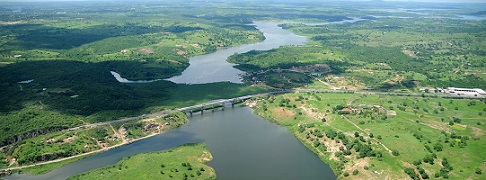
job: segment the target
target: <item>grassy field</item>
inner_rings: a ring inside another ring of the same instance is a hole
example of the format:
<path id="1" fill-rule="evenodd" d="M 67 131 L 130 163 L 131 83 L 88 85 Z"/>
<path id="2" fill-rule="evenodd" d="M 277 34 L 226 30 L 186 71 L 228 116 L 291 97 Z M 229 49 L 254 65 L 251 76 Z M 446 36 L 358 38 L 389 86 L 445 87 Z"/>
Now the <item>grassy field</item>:
<path id="1" fill-rule="evenodd" d="M 98 169 L 79 175 L 75 176 L 69 179 L 151 179 L 216 179 L 216 174 L 213 168 L 204 164 L 212 159 L 211 153 L 207 150 L 204 144 L 188 144 L 167 151 L 146 153 L 132 156 L 125 158 L 116 164 L 115 165 Z"/>
<path id="2" fill-rule="evenodd" d="M 324 161 L 330 165 L 339 179 L 405 179 L 409 177 L 465 179 L 482 179 L 480 172 L 486 171 L 485 159 L 486 155 L 482 149 L 486 148 L 485 138 L 486 108 L 486 101 L 482 100 L 449 99 L 439 98 L 399 96 L 333 93 L 297 93 L 275 96 L 270 96 L 259 102 L 256 108 L 256 113 L 278 124 L 288 128 L 302 143 L 317 154 Z M 405 172 L 413 172 L 410 176 Z"/>

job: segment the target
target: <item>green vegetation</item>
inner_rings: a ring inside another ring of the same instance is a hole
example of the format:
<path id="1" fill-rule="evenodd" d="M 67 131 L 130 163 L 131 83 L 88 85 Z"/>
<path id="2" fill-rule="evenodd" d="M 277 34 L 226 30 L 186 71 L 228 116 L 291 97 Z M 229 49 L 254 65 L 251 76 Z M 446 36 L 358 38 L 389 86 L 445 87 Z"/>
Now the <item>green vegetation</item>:
<path id="1" fill-rule="evenodd" d="M 356 2 L 344 2 L 337 4 L 326 2 L 265 3 L 246 1 L 211 2 L 201 1 L 165 1 L 134 4 L 129 2 L 106 3 L 102 2 L 40 3 L 0 3 L 0 133 L 0 168 L 51 160 L 110 147 L 163 130 L 162 125 L 171 119 L 185 119 L 181 114 L 153 120 L 158 126 L 152 126 L 143 121 L 116 124 L 78 130 L 61 131 L 77 126 L 183 107 L 218 99 L 243 96 L 272 90 L 264 85 L 246 85 L 226 83 L 217 83 L 201 85 L 178 85 L 164 80 L 146 84 L 126 84 L 117 82 L 109 72 L 114 70 L 130 80 L 163 79 L 180 74 L 188 65 L 188 57 L 213 52 L 217 49 L 262 41 L 265 36 L 249 23 L 256 21 L 275 21 L 298 22 L 280 25 L 286 29 L 307 37 L 309 41 L 305 46 L 282 47 L 267 51 L 252 51 L 231 56 L 229 60 L 248 73 L 243 79 L 250 84 L 264 83 L 273 88 L 284 89 L 305 87 L 315 89 L 372 89 L 384 91 L 411 92 L 421 86 L 442 87 L 448 86 L 486 88 L 484 21 L 475 21 L 452 19 L 464 14 L 484 16 L 484 10 L 474 5 L 453 5 L 454 12 L 433 9 L 449 9 L 451 5 L 435 5 L 423 15 L 412 10 L 425 4 Z M 340 94 L 332 98 L 319 95 L 285 99 L 275 97 L 263 102 L 274 102 L 262 105 L 261 114 L 276 119 L 278 123 L 289 127 L 304 143 L 332 165 L 339 175 L 348 176 L 380 177 L 382 168 L 396 173 L 392 177 L 399 178 L 410 177 L 477 178 L 485 168 L 475 154 L 481 154 L 483 131 L 484 101 L 431 99 L 424 96 L 413 98 L 371 95 L 367 97 L 353 94 Z M 364 21 L 353 23 L 314 25 L 302 24 L 349 20 L 360 16 Z M 463 158 L 469 158 L 465 166 L 459 166 L 459 155 L 457 149 L 464 151 Z M 396 116 L 381 113 L 382 109 L 397 112 Z M 396 142 L 410 142 L 410 148 L 401 145 Z M 363 114 L 356 114 L 355 108 L 363 108 Z M 397 12 L 382 10 L 400 8 Z M 266 111 L 282 111 L 276 115 Z M 350 161 L 358 162 L 352 167 Z M 178 121 L 170 126 L 184 122 Z"/>
<path id="2" fill-rule="evenodd" d="M 136 155 L 125 158 L 113 166 L 110 166 L 94 170 L 75 176 L 69 179 L 152 179 L 216 179 L 216 175 L 214 169 L 206 165 L 205 163 L 213 159 L 210 153 L 206 148 L 204 144 L 188 144 L 170 150 L 159 152 L 153 152 Z"/>
<path id="3" fill-rule="evenodd" d="M 81 128 L 67 131 L 56 132 L 38 136 L 21 141 L 11 146 L 7 146 L 0 152 L 0 156 L 7 158 L 14 165 L 19 166 L 42 162 L 94 152 L 98 150 L 104 150 L 124 144 L 128 143 L 134 140 L 163 132 L 180 126 L 188 121 L 187 116 L 183 113 L 175 113 L 163 117 L 143 119 L 138 121 L 105 125 L 101 126 Z M 47 172 L 67 163 L 58 163 L 32 167 L 26 170 L 28 172 L 33 172 L 34 174 Z M 9 165 L 4 162 L 4 166 Z"/>
<path id="4" fill-rule="evenodd" d="M 117 82 L 109 72 L 114 70 L 130 80 L 149 79 L 162 79 L 180 74 L 188 65 L 188 57 L 213 52 L 218 48 L 234 46 L 256 42 L 263 40 L 263 34 L 250 25 L 187 16 L 187 13 L 199 13 L 214 12 L 210 9 L 191 9 L 181 8 L 177 10 L 161 8 L 135 8 L 129 3 L 119 3 L 116 11 L 106 10 L 114 7 L 108 3 L 78 3 L 50 5 L 53 11 L 40 8 L 48 4 L 38 3 L 20 5 L 26 10 L 22 13 L 14 16 L 18 4 L 3 3 L 0 13 L 1 20 L 0 27 L 0 59 L 1 65 L 0 76 L 0 118 L 0 146 L 13 145 L 29 138 L 85 124 L 105 121 L 205 102 L 210 100 L 244 95 L 264 91 L 264 88 L 251 88 L 250 86 L 219 83 L 203 86 L 214 94 L 191 90 L 200 88 L 196 86 L 178 85 L 164 80 L 148 84 L 125 84 Z M 29 83 L 18 83 L 27 80 L 34 80 Z"/>
<path id="5" fill-rule="evenodd" d="M 313 78 L 309 75 L 319 76 L 328 73 L 340 73 L 345 64 L 341 59 L 340 55 L 336 55 L 330 50 L 324 49 L 321 47 L 308 47 L 284 47 L 268 51 L 252 51 L 242 54 L 238 54 L 231 56 L 228 60 L 229 62 L 238 64 L 236 67 L 249 73 L 244 78 L 245 82 L 256 83 L 263 82 L 268 85 L 277 88 L 289 89 L 290 88 L 301 87 L 310 83 Z M 330 68 L 331 65 L 333 69 Z"/>
<path id="6" fill-rule="evenodd" d="M 476 121 L 486 119 L 484 115 L 477 115 L 486 108 L 486 100 L 471 100 L 436 98 L 413 96 L 370 95 L 349 93 L 296 93 L 274 96 L 269 96 L 258 102 L 255 113 L 287 128 L 305 145 L 331 166 L 338 178 L 352 177 L 358 174 L 360 178 L 373 179 L 385 179 L 383 178 L 401 179 L 409 177 L 426 179 L 432 176 L 455 179 L 480 179 L 481 170 L 485 168 L 483 150 L 486 146 L 484 141 L 486 129 L 484 125 L 478 125 Z M 460 111 L 454 110 L 454 107 L 467 107 Z M 449 121 L 456 121 L 453 126 L 449 125 Z M 437 113 L 432 112 L 437 109 Z"/>
<path id="7" fill-rule="evenodd" d="M 374 89 L 388 91 L 398 89 L 415 89 L 420 86 L 443 87 L 462 87 L 486 89 L 486 81 L 484 77 L 485 61 L 484 45 L 485 40 L 483 35 L 485 26 L 483 21 L 461 21 L 444 18 L 440 19 L 430 18 L 417 19 L 401 18 L 373 18 L 372 21 L 367 20 L 356 23 L 333 24 L 314 26 L 295 23 L 282 25 L 283 27 L 300 35 L 307 36 L 310 41 L 308 45 L 287 47 L 266 51 L 252 51 L 243 54 L 233 55 L 228 61 L 240 64 L 236 67 L 251 73 L 246 80 L 253 83 L 268 82 L 263 78 L 257 76 L 271 69 L 287 69 L 315 76 L 337 88 L 344 87 L 348 89 Z M 309 68 L 317 64 L 326 67 L 320 69 L 312 68 L 309 72 Z"/>
<path id="8" fill-rule="evenodd" d="M 3 133 L 0 134 L 0 144 L 4 145 L 14 143 L 26 138 L 84 124 L 117 119 L 121 117 L 127 117 L 145 113 L 187 106 L 216 99 L 235 97 L 265 91 L 265 89 L 251 86 L 226 83 L 218 83 L 203 85 L 178 85 L 171 82 L 161 81 L 144 84 L 125 84 L 117 82 L 110 73 L 106 63 L 86 63 L 70 61 L 31 61 L 12 64 L 0 70 L 0 94 L 1 92 L 0 116 L 3 117 L 0 126 Z M 31 83 L 21 84 L 16 82 L 31 78 L 35 79 Z M 131 66 L 136 69 L 137 63 Z M 10 74 L 17 74 L 15 77 Z"/>

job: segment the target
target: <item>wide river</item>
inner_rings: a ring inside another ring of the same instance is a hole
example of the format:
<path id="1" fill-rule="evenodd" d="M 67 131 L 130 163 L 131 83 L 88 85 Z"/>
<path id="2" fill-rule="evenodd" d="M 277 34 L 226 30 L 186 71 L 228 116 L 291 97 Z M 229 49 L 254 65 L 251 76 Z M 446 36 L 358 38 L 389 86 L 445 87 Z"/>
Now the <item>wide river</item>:
<path id="1" fill-rule="evenodd" d="M 84 159 L 64 166 L 46 174 L 32 177 L 26 174 L 8 176 L 6 179 L 47 179 L 51 180 L 62 179 L 87 171 L 105 166 L 114 164 L 123 158 L 132 155 L 147 152 L 169 149 L 187 143 L 194 143 L 199 142 L 206 143 L 207 147 L 215 158 L 207 164 L 215 168 L 218 179 L 229 179 L 233 180 L 244 179 L 304 179 L 308 180 L 319 179 L 335 179 L 335 176 L 329 166 L 320 160 L 318 156 L 304 146 L 285 128 L 272 123 L 254 114 L 251 108 L 244 107 L 228 108 L 224 111 L 208 112 L 193 115 L 188 123 L 178 128 L 147 139 L 139 141 L 89 157 Z"/>
<path id="2" fill-rule="evenodd" d="M 309 150 L 301 143 L 285 128 L 272 123 L 254 114 L 250 108 L 237 107 L 224 110 L 191 116 L 190 121 L 181 127 L 156 136 L 98 154 L 64 166 L 43 175 L 33 176 L 26 174 L 18 174 L 6 177 L 6 179 L 62 179 L 91 170 L 114 164 L 125 157 L 141 153 L 169 149 L 187 143 L 195 143 L 199 142 L 206 143 L 209 150 L 213 155 L 214 159 L 208 164 L 216 170 L 218 179 L 332 179 L 336 178 L 329 166 L 320 160 L 318 156 Z M 232 64 L 225 61 L 233 53 L 242 53 L 252 50 L 267 50 L 288 45 L 300 45 L 306 43 L 306 38 L 292 33 L 279 27 L 277 23 L 267 22 L 255 22 L 256 27 L 263 32 L 266 38 L 263 42 L 218 50 L 214 53 L 190 58 L 190 66 L 179 76 L 168 79 L 176 83 L 197 84 L 226 81 L 241 83 L 239 74 L 244 73 L 234 68 Z"/>

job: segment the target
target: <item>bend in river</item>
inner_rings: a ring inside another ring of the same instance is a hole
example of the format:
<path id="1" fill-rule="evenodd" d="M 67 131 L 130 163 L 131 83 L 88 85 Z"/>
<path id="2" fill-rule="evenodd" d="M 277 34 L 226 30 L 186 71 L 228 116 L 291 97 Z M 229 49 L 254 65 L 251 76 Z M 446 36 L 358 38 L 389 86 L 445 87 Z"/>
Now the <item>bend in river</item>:
<path id="1" fill-rule="evenodd" d="M 227 62 L 228 57 L 236 53 L 244 53 L 253 50 L 268 50 L 280 47 L 280 46 L 295 45 L 302 45 L 307 41 L 306 37 L 297 35 L 278 26 L 279 23 L 271 22 L 255 22 L 254 24 L 256 28 L 263 32 L 266 39 L 262 42 L 251 44 L 235 47 L 220 49 L 213 53 L 191 57 L 189 62 L 190 64 L 188 68 L 183 71 L 181 75 L 167 79 L 168 80 L 180 84 L 203 84 L 217 82 L 223 82 L 242 83 L 241 76 L 239 75 L 245 73 L 233 67 L 235 64 Z"/>
<path id="2" fill-rule="evenodd" d="M 115 149 L 110 150 L 64 166 L 46 174 L 32 177 L 26 174 L 7 176 L 6 179 L 64 179 L 71 176 L 108 165 L 112 165 L 125 157 L 141 153 L 169 149 L 183 144 L 201 142 L 206 143 L 208 148 L 215 158 L 208 164 L 214 167 L 219 179 L 335 179 L 333 172 L 319 157 L 309 150 L 301 143 L 285 128 L 272 123 L 255 115 L 250 108 L 237 108 L 193 116 L 190 122 L 177 129 Z M 263 32 L 266 38 L 263 42 L 224 49 L 220 49 L 213 53 L 190 58 L 190 66 L 179 76 L 167 79 L 176 83 L 193 84 L 198 84 L 227 81 L 235 83 L 242 83 L 239 75 L 243 72 L 233 68 L 234 64 L 228 63 L 227 58 L 235 53 L 243 53 L 253 50 L 268 50 L 288 45 L 301 45 L 306 42 L 306 38 L 295 34 L 278 26 L 276 22 L 255 22 L 256 27 Z M 119 81 L 134 82 L 122 78 L 119 74 L 111 72 Z M 135 81 L 139 83 L 151 81 Z"/>

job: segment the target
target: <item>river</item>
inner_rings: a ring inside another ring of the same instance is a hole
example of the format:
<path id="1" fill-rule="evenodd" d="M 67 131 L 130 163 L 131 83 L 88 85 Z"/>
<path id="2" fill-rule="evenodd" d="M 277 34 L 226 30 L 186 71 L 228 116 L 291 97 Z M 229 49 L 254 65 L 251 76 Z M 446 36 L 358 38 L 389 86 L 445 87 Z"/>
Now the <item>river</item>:
<path id="1" fill-rule="evenodd" d="M 190 117 L 190 121 L 181 127 L 156 136 L 98 154 L 64 166 L 43 175 L 33 176 L 26 174 L 16 174 L 4 178 L 9 179 L 64 179 L 71 176 L 108 165 L 112 165 L 125 157 L 141 153 L 169 149 L 187 143 L 205 142 L 209 151 L 213 154 L 214 160 L 208 163 L 216 170 L 218 179 L 332 179 L 336 178 L 329 166 L 320 160 L 318 156 L 309 150 L 302 144 L 285 128 L 272 123 L 254 114 L 250 108 L 243 108 L 239 107 Z M 190 58 L 190 66 L 179 76 L 167 79 L 174 82 L 185 84 L 199 84 L 226 81 L 237 83 L 241 83 L 240 75 L 244 72 L 234 68 L 234 64 L 229 63 L 225 60 L 234 53 L 243 53 L 252 50 L 267 50 L 289 45 L 302 45 L 307 41 L 305 37 L 296 35 L 291 32 L 278 27 L 278 23 L 270 22 L 254 22 L 255 27 L 264 33 L 266 39 L 262 42 L 229 48 L 220 49 L 213 53 Z M 123 78 L 115 72 L 111 72 L 119 81 L 125 83 L 148 83 L 152 81 L 131 81 Z"/>
<path id="2" fill-rule="evenodd" d="M 272 22 L 255 22 L 254 24 L 256 28 L 263 32 L 266 39 L 262 42 L 251 44 L 235 47 L 219 49 L 217 52 L 205 55 L 191 57 L 189 60 L 190 66 L 179 76 L 170 78 L 167 80 L 180 84 L 203 84 L 217 82 L 223 82 L 242 83 L 242 80 L 240 76 L 243 72 L 233 67 L 235 64 L 227 62 L 228 57 L 236 53 L 244 53 L 253 50 L 268 50 L 280 47 L 280 46 L 295 45 L 302 45 L 307 41 L 305 37 L 297 35 L 287 30 L 285 30 L 278 26 L 278 23 Z"/>
<path id="3" fill-rule="evenodd" d="M 169 149 L 187 143 L 204 142 L 212 154 L 214 159 L 207 164 L 215 168 L 218 179 L 230 179 L 234 180 L 245 179 L 329 179 L 336 179 L 329 166 L 320 160 L 318 156 L 304 146 L 285 128 L 272 123 L 254 114 L 251 108 L 244 107 L 228 108 L 224 111 L 208 112 L 191 116 L 190 121 L 181 127 L 150 138 L 139 141 L 111 150 L 104 152 L 64 166 L 46 174 L 32 177 L 26 174 L 18 174 L 6 177 L 6 179 L 47 179 L 51 180 L 62 179 L 97 168 L 114 164 L 125 157 L 141 153 Z"/>

